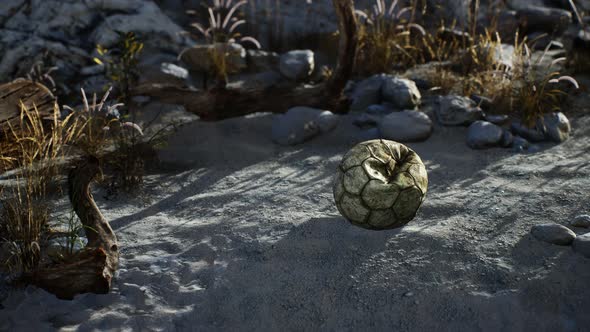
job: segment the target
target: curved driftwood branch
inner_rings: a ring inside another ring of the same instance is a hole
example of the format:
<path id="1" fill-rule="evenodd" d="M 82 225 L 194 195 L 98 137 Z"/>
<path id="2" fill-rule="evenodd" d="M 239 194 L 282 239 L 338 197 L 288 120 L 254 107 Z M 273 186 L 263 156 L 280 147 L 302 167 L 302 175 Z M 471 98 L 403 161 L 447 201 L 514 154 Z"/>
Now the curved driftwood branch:
<path id="1" fill-rule="evenodd" d="M 90 191 L 90 185 L 99 171 L 99 164 L 97 159 L 91 157 L 81 163 L 69 173 L 68 180 L 70 200 L 75 211 L 84 227 L 88 242 L 85 248 L 62 264 L 39 269 L 25 276 L 25 280 L 54 294 L 60 299 L 72 299 L 75 295 L 88 292 L 102 294 L 110 292 L 112 277 L 118 266 L 119 255 L 117 239 L 112 229 L 98 208 Z"/>
<path id="2" fill-rule="evenodd" d="M 332 0 L 338 20 L 340 37 L 338 61 L 336 69 L 328 81 L 314 86 L 274 87 L 264 90 L 246 90 L 230 89 L 219 86 L 207 91 L 203 91 L 170 85 L 150 84 L 142 85 L 133 90 L 134 95 L 144 95 L 153 97 L 163 102 L 183 105 L 187 110 L 200 116 L 203 121 L 214 121 L 259 112 L 283 113 L 293 106 L 306 106 L 327 109 L 340 113 L 346 112 L 348 107 L 348 101 L 344 99 L 342 92 L 347 82 L 351 77 L 355 61 L 358 42 L 358 29 L 353 0 Z"/>

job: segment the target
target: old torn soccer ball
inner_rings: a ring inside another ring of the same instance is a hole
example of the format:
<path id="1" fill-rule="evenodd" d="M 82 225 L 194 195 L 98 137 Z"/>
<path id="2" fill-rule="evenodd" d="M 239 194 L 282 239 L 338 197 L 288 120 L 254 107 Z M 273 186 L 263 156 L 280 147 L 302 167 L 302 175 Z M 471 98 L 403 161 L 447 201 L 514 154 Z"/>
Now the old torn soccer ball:
<path id="1" fill-rule="evenodd" d="M 334 198 L 339 212 L 353 224 L 364 228 L 381 230 L 400 227 L 406 224 L 414 218 L 425 197 L 427 191 L 428 181 L 426 169 L 420 157 L 411 149 L 402 144 L 388 140 L 378 139 L 360 143 L 353 147 L 343 158 L 338 168 L 333 190 Z"/>

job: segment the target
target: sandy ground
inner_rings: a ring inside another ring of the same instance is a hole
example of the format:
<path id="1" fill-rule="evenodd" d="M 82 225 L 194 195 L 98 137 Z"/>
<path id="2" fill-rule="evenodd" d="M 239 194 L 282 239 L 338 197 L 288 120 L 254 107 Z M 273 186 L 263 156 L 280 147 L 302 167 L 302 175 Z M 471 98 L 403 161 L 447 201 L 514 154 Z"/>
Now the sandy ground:
<path id="1" fill-rule="evenodd" d="M 353 137 L 356 130 L 346 116 L 336 131 L 296 147 L 280 147 L 270 142 L 271 115 L 261 115 L 209 124 L 196 122 L 181 129 L 162 153 L 168 171 L 148 176 L 142 193 L 107 200 L 99 189 L 95 198 L 120 239 L 121 265 L 111 294 L 103 295 L 85 294 L 64 302 L 34 287 L 12 291 L 2 303 L 0 330 L 13 331 L 77 330 L 86 331 L 150 331 L 313 330 L 462 331 L 590 331 L 590 261 L 569 248 L 540 242 L 530 236 L 531 225 L 550 222 L 567 223 L 574 215 L 590 212 L 590 117 L 572 119 L 574 137 L 559 146 L 548 145 L 538 154 L 516 154 L 502 148 L 476 152 L 465 145 L 466 128 L 438 128 L 427 142 L 411 144 L 428 166 L 430 184 L 427 198 L 416 219 L 403 228 L 386 231 L 369 231 L 351 225 L 338 214 L 333 202 L 331 187 L 333 174 L 343 154 L 355 143 Z"/>

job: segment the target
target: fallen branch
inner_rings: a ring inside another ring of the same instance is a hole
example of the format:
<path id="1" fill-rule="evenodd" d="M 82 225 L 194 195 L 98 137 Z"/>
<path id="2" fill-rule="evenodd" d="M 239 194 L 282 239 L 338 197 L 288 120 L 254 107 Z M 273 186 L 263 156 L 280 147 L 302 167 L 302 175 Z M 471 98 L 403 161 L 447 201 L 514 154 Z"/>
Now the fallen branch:
<path id="1" fill-rule="evenodd" d="M 264 90 L 245 90 L 231 89 L 224 87 L 215 87 L 211 90 L 205 91 L 170 85 L 151 84 L 141 85 L 131 92 L 135 95 L 143 95 L 153 97 L 163 102 L 183 105 L 190 112 L 200 116 L 203 121 L 215 121 L 260 112 L 282 113 L 295 106 L 306 106 L 332 110 L 337 113 L 343 113 L 347 111 L 349 102 L 344 97 L 342 92 L 346 84 L 351 77 L 355 61 L 358 42 L 358 29 L 353 0 L 332 0 L 338 20 L 340 33 L 338 63 L 334 72 L 328 81 L 314 86 L 280 87 L 274 87 Z"/>
<path id="2" fill-rule="evenodd" d="M 41 268 L 31 273 L 26 274 L 23 278 L 25 282 L 33 284 L 50 292 L 62 299 L 72 299 L 75 295 L 85 293 L 95 293 L 102 294 L 110 292 L 112 277 L 118 266 L 119 254 L 116 236 L 109 224 L 103 216 L 95 203 L 90 190 L 90 185 L 99 171 L 98 159 L 90 157 L 71 171 L 68 176 L 69 194 L 70 201 L 84 228 L 88 241 L 86 247 L 65 262 L 54 266 Z"/>

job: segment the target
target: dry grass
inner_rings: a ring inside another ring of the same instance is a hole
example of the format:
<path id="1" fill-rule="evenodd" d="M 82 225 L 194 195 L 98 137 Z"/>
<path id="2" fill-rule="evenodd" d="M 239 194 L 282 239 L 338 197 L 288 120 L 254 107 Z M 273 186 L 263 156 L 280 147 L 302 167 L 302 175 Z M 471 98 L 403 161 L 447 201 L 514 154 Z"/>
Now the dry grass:
<path id="1" fill-rule="evenodd" d="M 29 110 L 21 103 L 21 114 L 18 129 L 10 126 L 5 134 L 5 138 L 2 142 L 0 161 L 3 170 L 12 169 L 17 169 L 14 187 L 5 190 L 2 194 L 5 198 L 2 202 L 0 229 L 0 240 L 4 248 L 8 250 L 7 255 L 1 265 L 16 273 L 30 271 L 36 267 L 40 258 L 42 232 L 46 228 L 49 217 L 49 208 L 43 201 L 46 195 L 48 186 L 58 173 L 60 159 L 64 156 L 65 146 L 76 139 L 79 133 L 78 121 L 71 116 L 61 121 L 57 117 L 58 112 L 54 112 L 54 117 L 50 128 L 46 128 L 44 122 L 36 108 Z"/>

